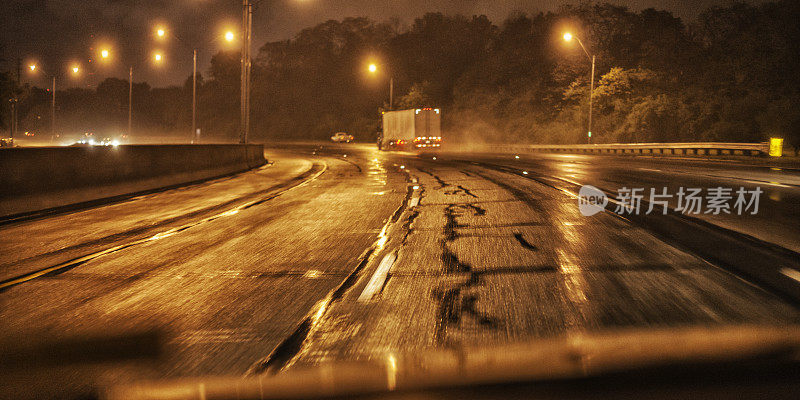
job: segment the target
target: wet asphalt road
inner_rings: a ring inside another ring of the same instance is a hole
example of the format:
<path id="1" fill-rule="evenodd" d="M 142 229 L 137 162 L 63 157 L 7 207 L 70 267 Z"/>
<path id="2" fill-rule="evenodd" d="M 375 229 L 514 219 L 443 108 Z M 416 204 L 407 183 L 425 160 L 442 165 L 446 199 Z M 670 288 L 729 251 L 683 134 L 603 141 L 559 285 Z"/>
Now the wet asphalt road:
<path id="1" fill-rule="evenodd" d="M 561 335 L 567 332 L 735 323 L 787 324 L 800 322 L 800 312 L 788 301 L 661 239 L 646 228 L 606 213 L 584 218 L 571 195 L 534 179 L 488 165 L 522 169 L 537 177 L 562 178 L 615 191 L 617 185 L 749 186 L 766 182 L 761 216 L 737 218 L 707 216 L 708 220 L 792 250 L 798 248 L 798 171 L 732 164 L 589 156 L 501 157 L 381 153 L 368 146 L 326 146 L 267 151 L 273 165 L 231 178 L 146 196 L 122 203 L 0 227 L 0 280 L 7 282 L 0 292 L 0 317 L 4 344 L 136 332 L 158 332 L 164 351 L 155 361 L 132 365 L 121 360 L 67 379 L 81 391 L 91 386 L 138 379 L 270 371 L 334 360 L 370 359 L 391 352 L 423 351 L 427 348 L 498 343 Z"/>

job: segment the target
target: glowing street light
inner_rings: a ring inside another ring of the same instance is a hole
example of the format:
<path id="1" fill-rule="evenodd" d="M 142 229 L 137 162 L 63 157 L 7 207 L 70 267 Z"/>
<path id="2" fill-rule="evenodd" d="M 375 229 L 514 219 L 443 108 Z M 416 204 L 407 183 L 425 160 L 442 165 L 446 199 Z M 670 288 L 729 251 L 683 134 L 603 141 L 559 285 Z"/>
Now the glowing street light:
<path id="1" fill-rule="evenodd" d="M 80 68 L 77 66 L 73 66 L 71 69 L 74 75 L 76 75 L 80 72 Z"/>
<path id="2" fill-rule="evenodd" d="M 389 84 L 389 109 L 392 110 L 393 108 L 393 90 L 394 92 L 393 76 L 390 75 Z M 368 70 L 371 74 L 376 75 L 378 70 L 378 67 L 376 63 L 370 63 L 368 66 Z"/>
<path id="3" fill-rule="evenodd" d="M 595 64 L 596 58 L 594 55 L 590 55 L 580 39 L 576 36 L 573 36 L 569 31 L 563 34 L 563 39 L 567 42 L 571 42 L 573 38 L 575 38 L 590 61 L 592 65 L 591 74 L 590 85 L 589 100 L 589 114 L 588 123 L 587 142 L 591 144 L 592 132 L 592 125 L 593 103 L 594 80 L 595 72 Z"/>
<path id="4" fill-rule="evenodd" d="M 110 54 L 109 50 L 105 49 L 102 49 L 100 54 L 101 56 L 101 58 L 105 59 L 109 58 Z"/>
<path id="5" fill-rule="evenodd" d="M 49 75 L 52 79 L 51 98 L 51 140 L 54 140 L 56 136 L 55 109 L 56 111 L 56 76 L 48 74 L 46 70 L 42 70 L 41 74 L 45 75 L 45 76 Z M 29 69 L 32 73 L 36 73 L 37 68 L 37 64 L 30 64 Z"/>
<path id="6" fill-rule="evenodd" d="M 196 121 L 197 117 L 197 66 L 198 48 L 185 41 L 178 35 L 172 32 L 169 37 L 176 40 L 188 48 L 192 49 L 193 57 L 192 88 L 192 122 L 191 131 L 192 143 L 194 143 L 195 139 L 199 134 Z M 233 31 L 228 30 L 222 35 L 222 39 L 230 43 L 236 39 L 236 36 Z M 166 35 L 166 31 L 164 27 L 156 27 L 156 36 L 160 39 L 164 39 Z M 155 63 L 159 63 L 163 62 L 165 57 L 160 53 L 154 53 L 153 58 Z M 219 38 L 213 40 L 216 42 Z"/>

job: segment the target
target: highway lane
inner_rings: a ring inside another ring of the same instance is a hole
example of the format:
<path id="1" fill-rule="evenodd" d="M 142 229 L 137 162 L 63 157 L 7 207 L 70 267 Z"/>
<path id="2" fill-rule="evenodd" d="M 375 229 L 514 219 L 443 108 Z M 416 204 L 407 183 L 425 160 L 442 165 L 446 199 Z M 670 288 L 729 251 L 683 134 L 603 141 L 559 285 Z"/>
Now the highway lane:
<path id="1" fill-rule="evenodd" d="M 385 249 L 372 262 L 353 289 L 331 307 L 306 334 L 304 340 L 291 346 L 293 354 L 276 354 L 277 362 L 262 363 L 260 371 L 274 371 L 335 361 L 385 359 L 388 354 L 407 354 L 431 348 L 454 348 L 556 336 L 571 332 L 742 323 L 773 324 L 798 323 L 800 315 L 794 306 L 728 272 L 671 245 L 646 230 L 605 212 L 589 218 L 580 215 L 574 197 L 521 175 L 487 169 L 475 163 L 475 159 L 453 161 L 450 154 L 401 157 L 402 163 L 419 184 L 410 207 L 402 216 Z"/>
<path id="2" fill-rule="evenodd" d="M 321 175 L 272 199 L 231 213 L 199 224 L 191 224 L 206 213 L 175 222 L 192 226 L 89 261 L 57 274 L 40 277 L 0 292 L 0 312 L 6 341 L 23 338 L 70 337 L 153 329 L 164 334 L 164 357 L 146 366 L 122 366 L 87 372 L 84 382 L 99 384 L 148 378 L 272 371 L 335 360 L 371 359 L 397 353 L 559 336 L 570 332 L 741 323 L 785 324 L 800 322 L 798 308 L 783 299 L 666 242 L 645 228 L 603 212 L 590 218 L 580 215 L 574 197 L 521 174 L 489 168 L 475 162 L 522 166 L 541 176 L 563 176 L 577 168 L 589 178 L 601 160 L 632 164 L 618 167 L 626 171 L 652 164 L 650 160 L 584 158 L 578 168 L 557 157 L 525 160 L 445 154 L 378 153 L 372 146 L 292 146 L 293 151 L 280 150 L 285 163 L 300 166 L 321 163 L 327 167 Z M 186 188 L 183 202 L 170 192 L 154 195 L 151 206 L 130 202 L 73 213 L 92 227 L 88 241 L 127 231 L 151 211 L 159 220 L 170 204 L 188 212 L 231 190 L 242 193 L 277 184 L 267 179 L 246 190 L 232 182 L 207 194 Z M 6 227 L 22 237 L 28 225 L 32 233 L 56 236 L 45 219 Z M 69 225 L 70 215 L 53 217 L 52 229 L 70 227 L 71 236 L 81 233 L 81 224 Z M 90 251 L 139 238 L 135 235 L 114 238 L 75 251 Z M 26 257 L 18 257 L 42 268 L 54 260 Z M 613 179 L 617 173 L 606 168 L 605 175 Z"/>
<path id="3" fill-rule="evenodd" d="M 758 213 L 754 215 L 747 212 L 739 216 L 734 209 L 731 214 L 700 214 L 695 216 L 719 226 L 750 235 L 767 242 L 776 244 L 800 253 L 800 226 L 796 223 L 800 218 L 800 166 L 759 160 L 721 160 L 635 156 L 624 157 L 589 155 L 545 154 L 532 156 L 522 154 L 518 160 L 511 155 L 503 157 L 493 156 L 470 155 L 468 160 L 480 160 L 501 165 L 528 170 L 532 173 L 562 179 L 582 185 L 591 185 L 613 193 L 623 188 L 644 188 L 646 197 L 652 187 L 659 194 L 665 187 L 672 196 L 669 203 L 673 210 L 677 205 L 677 193 L 680 188 L 731 188 L 734 192 L 742 187 L 749 191 L 761 189 Z"/>
<path id="4" fill-rule="evenodd" d="M 302 160 L 325 164 L 327 168 L 321 175 L 268 201 L 174 233 L 94 259 L 61 273 L 37 278 L 0 292 L 0 311 L 5 344 L 31 339 L 90 337 L 106 333 L 156 331 L 164 338 L 164 355 L 150 368 L 130 370 L 124 368 L 87 372 L 94 383 L 138 378 L 216 374 L 241 374 L 258 359 L 265 356 L 288 335 L 312 308 L 346 280 L 367 250 L 373 246 L 386 222 L 406 198 L 405 174 L 365 155 L 357 164 L 341 156 L 329 157 L 301 156 Z M 114 224 L 118 205 L 80 212 L 105 215 L 107 224 Z M 45 220 L 29 223 L 38 233 Z M 24 223 L 13 227 L 18 232 L 28 225 Z M 157 194 L 155 204 L 164 205 Z M 156 214 L 164 212 L 157 207 L 152 210 Z"/>
<path id="5" fill-rule="evenodd" d="M 42 265 L 53 265 L 100 250 L 123 240 L 129 241 L 148 237 L 215 214 L 256 199 L 275 194 L 288 187 L 319 172 L 325 166 L 310 159 L 302 159 L 277 153 L 271 155 L 273 161 L 263 167 L 244 173 L 160 192 L 143 195 L 127 200 L 67 213 L 28 220 L 7 222 L 0 226 L 0 282 L 36 269 Z"/>

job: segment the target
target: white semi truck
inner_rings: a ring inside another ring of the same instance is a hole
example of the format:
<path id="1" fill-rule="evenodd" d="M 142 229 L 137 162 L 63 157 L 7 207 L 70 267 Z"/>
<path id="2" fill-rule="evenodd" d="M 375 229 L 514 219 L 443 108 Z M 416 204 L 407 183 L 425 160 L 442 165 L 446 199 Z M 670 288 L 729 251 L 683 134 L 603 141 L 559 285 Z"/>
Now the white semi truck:
<path id="1" fill-rule="evenodd" d="M 378 146 L 382 149 L 405 149 L 409 150 L 431 148 L 437 148 L 441 146 L 442 139 L 441 134 L 441 114 L 439 108 L 421 108 L 404 110 L 384 112 L 382 120 L 382 133 L 379 137 Z"/>

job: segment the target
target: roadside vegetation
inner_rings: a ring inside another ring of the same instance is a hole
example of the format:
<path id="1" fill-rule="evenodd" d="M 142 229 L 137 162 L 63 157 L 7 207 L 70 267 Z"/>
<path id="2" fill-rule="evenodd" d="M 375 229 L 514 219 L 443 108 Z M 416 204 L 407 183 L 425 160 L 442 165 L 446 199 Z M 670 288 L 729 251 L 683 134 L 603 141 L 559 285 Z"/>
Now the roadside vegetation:
<path id="1" fill-rule="evenodd" d="M 597 58 L 593 138 L 596 142 L 763 141 L 770 137 L 784 137 L 789 145 L 800 146 L 800 73 L 796 72 L 800 51 L 800 1 L 783 0 L 755 5 L 740 3 L 708 9 L 695 21 L 685 22 L 668 12 L 650 9 L 638 12 L 608 4 L 585 4 L 563 7 L 555 12 L 511 15 L 504 21 L 491 21 L 483 16 L 426 14 L 407 26 L 397 21 L 378 22 L 363 18 L 332 20 L 304 30 L 290 40 L 267 43 L 258 49 L 253 72 L 252 105 L 254 138 L 270 140 L 326 139 L 334 132 L 347 131 L 361 141 L 373 141 L 380 109 L 388 108 L 388 83 L 391 75 L 395 83 L 395 108 L 434 106 L 443 109 L 444 127 L 451 140 L 494 142 L 555 143 L 585 143 L 591 63 L 575 41 L 568 43 L 561 38 L 565 30 L 574 33 Z M 239 114 L 239 54 L 234 52 L 218 52 L 200 85 L 200 127 L 212 137 L 236 137 Z M 70 89 L 60 96 L 59 121 L 74 130 L 121 127 L 126 115 L 127 81 L 111 78 L 94 89 Z M 135 86 L 136 125 L 142 129 L 177 131 L 190 126 L 190 81 L 181 86 L 155 89 L 142 82 Z M 47 129 L 48 92 L 27 86 L 21 107 L 22 127 Z M 1 74 L 3 95 L 8 97 L 10 73 Z M 367 73 L 366 66 L 372 61 L 379 65 L 378 74 Z M 8 129 L 8 112 L 3 107 L 3 129 Z"/>

